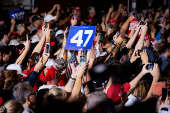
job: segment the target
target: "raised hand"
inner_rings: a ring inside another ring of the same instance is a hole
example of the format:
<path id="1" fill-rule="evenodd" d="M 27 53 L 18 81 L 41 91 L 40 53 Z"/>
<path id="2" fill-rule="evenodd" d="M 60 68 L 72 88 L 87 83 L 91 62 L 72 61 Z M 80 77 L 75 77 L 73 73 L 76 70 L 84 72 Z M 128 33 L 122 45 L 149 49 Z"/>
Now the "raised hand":
<path id="1" fill-rule="evenodd" d="M 61 8 L 60 4 L 57 5 L 57 10 L 59 11 Z"/>
<path id="2" fill-rule="evenodd" d="M 150 69 L 150 72 L 153 77 L 158 77 L 159 79 L 160 73 L 160 69 L 158 65 L 159 64 L 154 63 L 154 65 L 153 69 Z"/>
<path id="3" fill-rule="evenodd" d="M 77 20 L 75 16 L 72 20 L 71 18 L 71 24 L 72 26 L 76 26 L 77 24 Z"/>
<path id="4" fill-rule="evenodd" d="M 144 64 L 148 63 L 149 59 L 147 53 L 146 49 L 145 51 L 144 49 L 140 54 L 143 65 Z"/>
<path id="5" fill-rule="evenodd" d="M 30 48 L 30 44 L 31 44 L 29 39 L 28 38 L 28 33 L 26 36 L 27 40 L 23 42 L 23 43 L 25 47 L 25 49 L 29 49 Z"/>
<path id="6" fill-rule="evenodd" d="M 141 73 L 144 74 L 151 72 L 148 70 L 146 69 L 148 68 L 146 68 L 149 63 L 146 63 L 143 67 Z"/>
<path id="7" fill-rule="evenodd" d="M 114 6 L 113 6 L 109 8 L 109 13 L 113 12 L 114 8 Z"/>
<path id="8" fill-rule="evenodd" d="M 53 9 L 56 9 L 58 6 L 58 4 L 55 4 L 53 7 Z"/>
<path id="9" fill-rule="evenodd" d="M 91 48 L 90 52 L 89 59 L 94 60 L 95 59 L 97 54 L 97 50 L 95 48 Z"/>
<path id="10" fill-rule="evenodd" d="M 130 62 L 132 63 L 136 61 L 140 56 L 137 56 L 139 55 L 135 53 L 138 51 L 134 51 L 131 57 Z"/>
<path id="11" fill-rule="evenodd" d="M 141 26 L 142 33 L 146 33 L 148 29 L 147 24 L 147 22 L 145 25 Z"/>
<path id="12" fill-rule="evenodd" d="M 77 72 L 77 76 L 80 77 L 82 77 L 85 72 L 86 68 L 87 70 L 88 64 L 86 61 L 85 63 L 81 64 L 83 65 L 79 67 Z"/>

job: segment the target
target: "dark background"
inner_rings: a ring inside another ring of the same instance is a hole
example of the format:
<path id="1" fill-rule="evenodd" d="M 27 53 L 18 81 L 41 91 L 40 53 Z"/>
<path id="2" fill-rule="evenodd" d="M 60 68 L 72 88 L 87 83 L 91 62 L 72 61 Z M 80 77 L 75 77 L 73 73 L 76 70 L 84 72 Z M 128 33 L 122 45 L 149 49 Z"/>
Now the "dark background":
<path id="1" fill-rule="evenodd" d="M 34 0 L 34 5 L 35 7 L 38 6 L 40 10 L 41 11 L 46 12 L 44 11 L 48 12 L 51 8 L 52 10 L 53 5 L 57 3 L 61 4 L 61 9 L 66 10 L 66 5 L 67 7 L 68 3 L 70 3 L 75 6 L 79 6 L 81 8 L 82 16 L 86 16 L 88 15 L 87 8 L 89 6 L 93 6 L 97 9 L 95 10 L 102 10 L 107 12 L 109 8 L 110 6 L 111 8 L 111 2 L 114 6 L 116 10 L 121 2 L 122 3 L 125 5 L 129 5 L 127 4 L 128 0 Z M 134 0 L 132 1 L 136 1 L 136 9 L 144 9 L 146 8 L 148 4 L 148 0 Z M 153 2 L 153 6 L 156 8 L 161 5 L 164 5 L 164 0 L 154 0 Z M 130 11 L 131 9 L 132 0 L 130 0 Z M 169 4 L 170 0 L 166 0 L 166 3 Z"/>

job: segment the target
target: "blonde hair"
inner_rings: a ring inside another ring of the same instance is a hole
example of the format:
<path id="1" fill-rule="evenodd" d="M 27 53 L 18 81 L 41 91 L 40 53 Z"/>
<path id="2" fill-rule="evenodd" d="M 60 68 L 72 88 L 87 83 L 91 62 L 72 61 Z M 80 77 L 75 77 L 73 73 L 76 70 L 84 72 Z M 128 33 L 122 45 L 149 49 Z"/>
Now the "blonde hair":
<path id="1" fill-rule="evenodd" d="M 138 97 L 142 97 L 143 99 L 146 98 L 147 94 L 149 90 L 149 86 L 145 80 L 141 80 L 143 81 L 140 81 L 132 93 L 134 96 Z"/>
<path id="2" fill-rule="evenodd" d="M 24 109 L 21 103 L 18 102 L 14 100 L 10 100 L 8 101 L 3 105 L 5 106 L 1 106 L 0 109 L 0 113 L 21 113 L 25 110 Z"/>
<path id="3" fill-rule="evenodd" d="M 59 88 L 53 88 L 49 90 L 48 95 L 49 96 L 53 96 L 58 100 L 65 100 L 67 98 L 67 94 L 66 91 Z"/>

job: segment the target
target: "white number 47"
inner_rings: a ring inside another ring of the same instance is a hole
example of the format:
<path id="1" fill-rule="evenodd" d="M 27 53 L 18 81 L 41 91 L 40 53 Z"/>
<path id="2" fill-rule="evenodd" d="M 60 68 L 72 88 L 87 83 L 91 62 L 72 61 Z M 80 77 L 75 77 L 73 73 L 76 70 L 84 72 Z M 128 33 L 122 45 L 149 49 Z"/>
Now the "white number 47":
<path id="1" fill-rule="evenodd" d="M 81 45 L 83 42 L 82 38 L 83 34 L 83 30 L 79 30 L 73 37 L 70 41 L 70 43 L 77 43 L 77 46 L 80 47 L 81 47 Z M 83 47 L 85 47 L 89 41 L 93 33 L 93 30 L 85 30 L 84 34 L 89 34 L 84 44 L 83 43 Z M 77 38 L 78 36 L 78 40 Z M 77 39 L 77 40 L 76 41 L 76 39 Z"/>

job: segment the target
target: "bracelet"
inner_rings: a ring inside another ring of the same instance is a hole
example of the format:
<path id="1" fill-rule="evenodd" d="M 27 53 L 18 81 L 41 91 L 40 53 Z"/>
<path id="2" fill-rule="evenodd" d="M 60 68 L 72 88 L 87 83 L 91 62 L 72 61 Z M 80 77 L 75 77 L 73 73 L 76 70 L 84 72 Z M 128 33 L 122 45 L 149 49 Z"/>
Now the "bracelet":
<path id="1" fill-rule="evenodd" d="M 111 42 L 111 46 L 112 45 L 116 46 L 116 43 L 115 45 L 114 40 L 112 40 Z"/>
<path id="2" fill-rule="evenodd" d="M 71 77 L 69 77 L 73 80 L 77 80 L 75 78 Z"/>
<path id="3" fill-rule="evenodd" d="M 22 53 L 22 55 L 26 56 L 26 54 Z"/>

